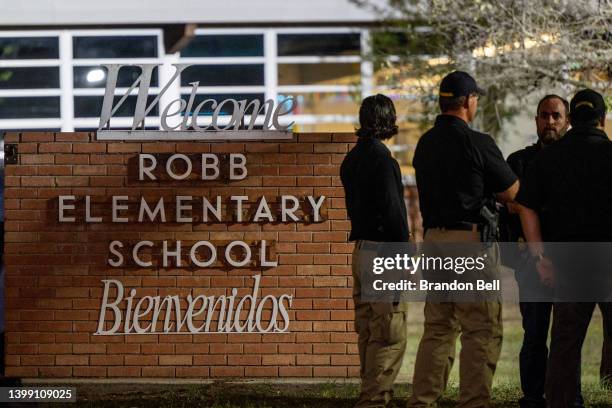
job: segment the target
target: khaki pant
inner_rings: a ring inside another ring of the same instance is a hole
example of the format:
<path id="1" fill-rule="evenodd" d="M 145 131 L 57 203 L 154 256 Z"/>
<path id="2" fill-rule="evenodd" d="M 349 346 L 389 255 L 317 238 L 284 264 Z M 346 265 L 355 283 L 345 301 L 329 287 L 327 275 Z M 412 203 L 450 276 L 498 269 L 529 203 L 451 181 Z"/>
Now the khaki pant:
<path id="1" fill-rule="evenodd" d="M 434 407 L 445 389 L 455 357 L 455 345 L 457 337 L 461 334 L 459 407 L 490 407 L 492 381 L 497 362 L 501 351 L 502 338 L 501 303 L 497 301 L 476 301 L 474 302 L 427 302 L 424 311 L 424 332 L 418 350 L 414 369 L 413 394 L 408 403 L 408 407 Z M 479 242 L 478 232 L 433 229 L 426 232 L 427 256 L 435 256 L 436 243 L 463 242 Z M 494 272 L 499 266 L 498 247 L 494 244 L 487 251 L 487 269 Z M 439 251 L 447 251 L 443 254 L 448 256 L 447 247 Z"/>
<path id="2" fill-rule="evenodd" d="M 367 264 L 363 258 L 372 258 L 377 255 L 375 250 L 361 248 L 361 240 L 355 246 L 352 259 L 353 271 L 353 298 L 355 306 L 355 329 L 358 334 L 358 345 L 360 361 L 361 392 L 356 407 L 384 407 L 391 400 L 393 393 L 392 387 L 401 366 L 406 346 L 407 330 L 406 303 L 378 303 L 361 301 L 361 273 L 371 273 L 371 271 L 360 271 L 359 265 Z"/>

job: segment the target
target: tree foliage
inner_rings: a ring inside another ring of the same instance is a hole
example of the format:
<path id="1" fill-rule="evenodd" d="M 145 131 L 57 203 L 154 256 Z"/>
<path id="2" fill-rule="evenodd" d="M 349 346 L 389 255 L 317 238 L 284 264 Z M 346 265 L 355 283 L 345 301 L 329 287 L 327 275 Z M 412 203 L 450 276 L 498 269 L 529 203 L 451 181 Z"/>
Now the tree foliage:
<path id="1" fill-rule="evenodd" d="M 455 69 L 465 70 L 473 74 L 481 85 L 490 91 L 481 110 L 482 126 L 494 135 L 505 119 L 521 109 L 521 97 L 550 88 L 561 88 L 568 94 L 579 88 L 589 87 L 600 91 L 610 99 L 612 88 L 612 0 L 475 0 L 350 0 L 362 7 L 369 8 L 380 16 L 383 23 L 372 35 L 372 58 L 387 85 L 396 86 L 420 96 L 424 105 L 424 118 L 429 121 L 435 102 L 436 87 L 441 76 Z"/>

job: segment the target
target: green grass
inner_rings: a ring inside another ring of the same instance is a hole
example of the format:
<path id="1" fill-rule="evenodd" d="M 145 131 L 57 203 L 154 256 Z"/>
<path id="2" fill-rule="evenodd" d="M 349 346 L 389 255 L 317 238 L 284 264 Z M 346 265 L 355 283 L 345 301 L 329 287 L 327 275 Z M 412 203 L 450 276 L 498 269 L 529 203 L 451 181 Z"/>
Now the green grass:
<path id="1" fill-rule="evenodd" d="M 504 304 L 503 314 L 504 334 L 502 350 L 494 379 L 494 400 L 500 407 L 507 403 L 511 406 L 521 395 L 518 361 L 523 335 L 520 312 L 518 306 L 513 304 Z M 585 340 L 582 353 L 582 386 L 585 399 L 589 405 L 611 407 L 612 403 L 612 393 L 608 390 L 604 390 L 599 383 L 599 371 L 603 338 L 601 315 L 597 308 Z M 411 382 L 414 363 L 419 340 L 422 333 L 422 304 L 414 304 L 409 313 L 409 341 L 403 367 L 399 376 L 401 381 Z M 459 362 L 457 358 L 450 377 L 447 397 L 451 400 L 457 400 L 459 378 L 458 374 Z M 457 357 L 459 349 L 459 343 L 457 344 Z"/>
<path id="2" fill-rule="evenodd" d="M 125 384 L 77 385 L 78 406 L 89 407 L 142 407 L 146 408 L 163 407 L 260 408 L 300 408 L 304 407 L 329 408 L 352 408 L 359 391 L 359 384 L 333 380 L 316 384 L 295 383 L 291 384 L 269 383 L 240 383 L 229 380 L 203 385 L 165 385 Z M 517 406 L 516 400 L 521 396 L 518 371 L 518 355 L 522 340 L 522 331 L 519 311 L 517 305 L 504 305 L 504 343 L 494 382 L 493 401 L 496 408 Z M 591 323 L 583 350 L 582 376 L 583 392 L 587 405 L 591 407 L 612 407 L 612 392 L 602 389 L 599 384 L 599 364 L 601 356 L 602 334 L 601 317 L 597 311 Z M 422 304 L 413 304 L 410 310 L 409 340 L 405 358 L 396 389 L 396 403 L 403 408 L 411 388 L 406 384 L 411 382 L 414 360 L 422 330 Z M 458 359 L 450 377 L 448 389 L 441 402 L 441 407 L 451 407 L 456 404 L 458 393 Z M 65 404 L 67 408 L 76 404 Z"/>
<path id="3" fill-rule="evenodd" d="M 358 392 L 358 385 L 332 381 L 327 383 L 302 385 L 296 384 L 240 384 L 225 382 L 218 382 L 208 385 L 145 386 L 141 385 L 126 386 L 125 391 L 118 391 L 115 386 L 106 385 L 107 390 L 103 390 L 98 386 L 78 386 L 79 401 L 76 405 L 80 407 L 108 408 L 113 407 L 193 407 L 236 408 L 240 407 L 299 408 L 315 407 L 320 408 L 350 408 L 354 405 Z M 496 384 L 494 395 L 494 407 L 517 407 L 516 401 L 520 394 L 516 384 Z M 601 390 L 585 387 L 585 394 L 589 407 L 610 407 L 612 403 L 609 395 L 604 394 Z M 458 388 L 452 384 L 439 405 L 443 408 L 456 406 Z M 399 384 L 396 390 L 396 404 L 403 407 L 410 393 L 407 384 Z M 64 404 L 65 407 L 74 407 L 74 404 Z M 87 393 L 87 399 L 83 398 Z"/>

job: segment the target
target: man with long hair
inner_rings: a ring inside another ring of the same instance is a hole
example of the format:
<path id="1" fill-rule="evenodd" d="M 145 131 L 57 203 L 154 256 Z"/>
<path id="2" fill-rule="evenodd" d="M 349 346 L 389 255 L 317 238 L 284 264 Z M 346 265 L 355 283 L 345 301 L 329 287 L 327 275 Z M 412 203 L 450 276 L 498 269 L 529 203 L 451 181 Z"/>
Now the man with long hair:
<path id="1" fill-rule="evenodd" d="M 352 263 L 353 267 L 353 297 L 355 308 L 355 329 L 358 334 L 358 345 L 360 361 L 361 392 L 356 407 L 387 407 L 392 399 L 392 387 L 401 366 L 405 350 L 407 331 L 406 304 L 401 302 L 371 302 L 362 295 L 362 274 L 369 271 L 359 268 L 373 257 L 386 242 L 406 242 L 410 239 L 399 165 L 383 142 L 397 134 L 396 113 L 392 101 L 384 95 L 378 94 L 364 99 L 359 112 L 360 126 L 356 133 L 359 140 L 341 164 L 341 177 L 345 192 L 346 206 L 351 223 L 350 241 L 355 241 Z"/>

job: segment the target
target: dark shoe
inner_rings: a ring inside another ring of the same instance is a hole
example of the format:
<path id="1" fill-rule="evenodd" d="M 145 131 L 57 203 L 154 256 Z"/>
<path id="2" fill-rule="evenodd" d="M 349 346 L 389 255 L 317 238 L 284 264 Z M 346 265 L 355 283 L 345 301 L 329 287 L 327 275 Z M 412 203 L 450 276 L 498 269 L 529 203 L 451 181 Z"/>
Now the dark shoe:
<path id="1" fill-rule="evenodd" d="M 518 404 L 520 408 L 546 408 L 546 401 L 543 397 L 538 399 L 522 397 L 523 398 L 519 399 Z"/>
<path id="2" fill-rule="evenodd" d="M 578 394 L 574 403 L 573 408 L 585 408 L 583 396 L 580 394 Z"/>
<path id="3" fill-rule="evenodd" d="M 601 387 L 605 390 L 612 391 L 612 376 L 607 376 L 603 378 L 602 378 L 600 383 Z"/>

